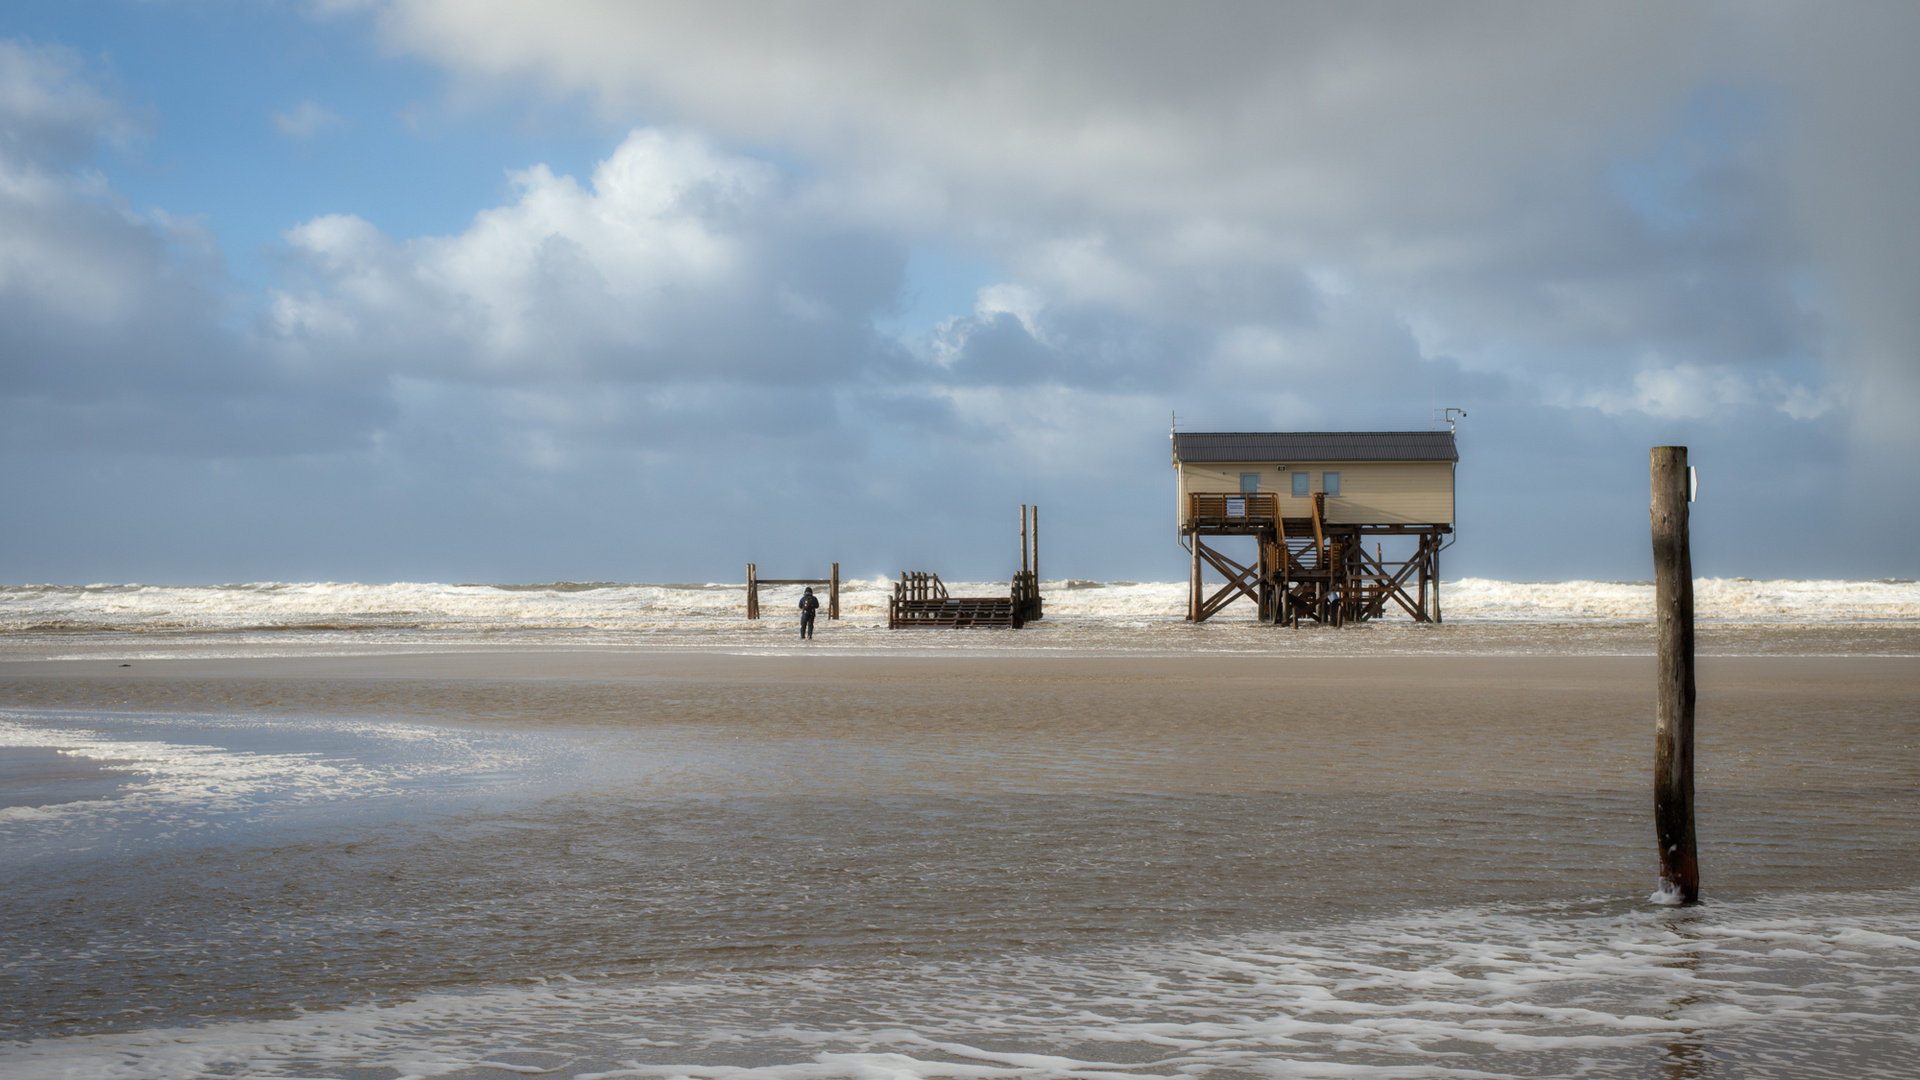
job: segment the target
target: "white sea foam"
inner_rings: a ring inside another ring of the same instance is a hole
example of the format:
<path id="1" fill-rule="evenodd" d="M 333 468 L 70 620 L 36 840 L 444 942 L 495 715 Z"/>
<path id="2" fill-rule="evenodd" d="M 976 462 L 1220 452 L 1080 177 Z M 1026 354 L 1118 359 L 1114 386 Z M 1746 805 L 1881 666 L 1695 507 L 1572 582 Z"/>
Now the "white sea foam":
<path id="1" fill-rule="evenodd" d="M 220 586 L 101 585 L 0 587 L 0 633 L 118 632 L 127 634 L 201 632 L 467 631 L 472 632 L 589 630 L 641 634 L 702 633 L 744 625 L 744 586 L 729 584 L 667 585 L 598 583 L 537 585 L 293 583 L 271 582 Z M 1908 581 L 1761 581 L 1707 578 L 1695 582 L 1697 616 L 1706 623 L 1896 623 L 1920 620 L 1920 583 Z M 1626 624 L 1652 618 L 1653 590 L 1649 583 L 1585 581 L 1521 583 L 1469 578 L 1443 584 L 1446 618 L 1456 623 Z M 1187 586 L 1183 583 L 1051 581 L 1042 585 L 1049 619 L 1139 629 L 1182 620 Z M 883 625 L 891 583 L 884 579 L 843 582 L 843 626 Z M 763 605 L 773 617 L 793 606 L 798 588 L 763 589 Z M 953 595 L 1006 595 L 1005 582 L 952 583 Z"/>
<path id="2" fill-rule="evenodd" d="M 0 841 L 32 851 L 41 840 L 58 847 L 80 835 L 130 831 L 160 839 L 195 830 L 211 831 L 261 813 L 394 797 L 418 798 L 472 777 L 503 778 L 494 785 L 529 786 L 541 772 L 539 764 L 564 754 L 580 759 L 584 752 L 540 736 L 486 733 L 416 724 L 302 718 L 297 727 L 301 742 L 325 744 L 326 750 L 301 752 L 220 744 L 277 742 L 275 722 L 235 717 L 174 718 L 151 725 L 164 733 L 103 730 L 107 722 L 142 727 L 137 717 L 72 716 L 0 709 L 0 748 L 34 747 L 104 764 L 126 780 L 111 797 L 0 808 Z"/>
<path id="3" fill-rule="evenodd" d="M 1907 1075 L 1920 1023 L 1920 948 L 1905 932 L 1920 912 L 1920 892 L 1899 891 L 1846 897 L 1803 896 L 1721 903 L 1680 911 L 1459 907 L 1223 939 L 972 962 L 838 970 L 720 973 L 689 981 L 633 984 L 563 976 L 531 985 L 267 1020 L 45 1040 L 0 1049 L 0 1073 L 23 1080 L 58 1077 L 312 1076 L 387 1070 L 402 1076 L 546 1074 L 592 1080 L 624 1076 L 713 1080 L 913 1080 L 936 1077 L 994 1080 L 1238 1075 L 1300 1077 L 1642 1076 L 1668 1067 L 1677 1075 L 1884 1077 Z"/>

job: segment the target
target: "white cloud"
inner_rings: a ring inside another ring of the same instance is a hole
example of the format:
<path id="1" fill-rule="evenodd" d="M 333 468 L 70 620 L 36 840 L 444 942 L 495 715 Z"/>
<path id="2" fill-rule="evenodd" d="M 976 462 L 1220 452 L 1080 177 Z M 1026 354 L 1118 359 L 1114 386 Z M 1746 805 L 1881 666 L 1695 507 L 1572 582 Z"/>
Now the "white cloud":
<path id="1" fill-rule="evenodd" d="M 289 110 L 277 110 L 271 113 L 271 119 L 275 127 L 284 135 L 297 141 L 308 141 L 323 131 L 340 126 L 345 122 L 340 116 L 309 99 L 300 102 Z"/>
<path id="2" fill-rule="evenodd" d="M 808 346 L 805 337 L 783 340 L 781 327 L 805 324 L 844 334 L 851 314 L 823 273 L 781 263 L 792 223 L 777 172 L 761 161 L 717 151 L 697 137 L 644 129 L 633 131 L 595 171 L 588 187 L 539 165 L 512 175 L 514 202 L 478 213 L 468 230 L 452 236 L 392 240 L 358 217 L 330 214 L 289 230 L 286 241 L 314 275 L 309 288 L 276 292 L 274 326 L 289 341 L 331 353 L 348 345 L 384 351 L 383 363 L 491 377 L 641 376 L 698 379 L 779 365 L 778 353 Z"/>
<path id="3" fill-rule="evenodd" d="M 1662 419 L 1702 419 L 1731 408 L 1759 405 L 1801 422 L 1823 417 L 1844 403 L 1847 397 L 1841 386 L 1809 386 L 1769 373 L 1757 378 L 1750 373 L 1726 367 L 1712 368 L 1683 364 L 1662 368 L 1652 368 L 1635 373 L 1629 391 L 1599 389 L 1588 391 L 1579 398 L 1579 403 L 1613 416 L 1635 413 Z"/>
<path id="4" fill-rule="evenodd" d="M 1596 390 L 1585 395 L 1581 402 L 1612 416 L 1634 411 L 1661 418 L 1698 418 L 1710 416 L 1718 407 L 1750 403 L 1751 389 L 1738 375 L 1724 371 L 1710 371 L 1691 365 L 1680 366 L 1642 371 L 1634 374 L 1631 392 L 1622 393 Z"/>
<path id="5" fill-rule="evenodd" d="M 556 492 L 596 468 L 661 498 L 782 470 L 796 493 L 846 461 L 860 491 L 888 491 L 887 520 L 1003 495 L 1006 478 L 1114 477 L 1111 490 L 1072 489 L 1109 527 L 1132 528 L 1117 507 L 1138 497 L 1162 463 L 1165 408 L 1200 426 L 1425 426 L 1429 402 L 1470 407 L 1482 463 L 1517 445 L 1600 455 L 1682 431 L 1837 471 L 1832 433 L 1912 371 L 1915 338 L 1894 311 L 1911 255 L 1871 214 L 1844 215 L 1844 176 L 1824 186 L 1815 215 L 1781 159 L 1806 152 L 1796 134 L 1696 117 L 1702 94 L 1781 95 L 1772 124 L 1802 124 L 1800 74 L 1764 61 L 1802 16 L 1673 4 L 1398 7 L 967 4 L 770 6 L 748 19 L 710 4 L 369 0 L 322 6 L 374 13 L 389 43 L 447 65 L 459 93 L 510 101 L 528 89 L 583 97 L 630 131 L 585 178 L 538 165 L 511 174 L 512 194 L 447 236 L 388 234 L 344 205 L 287 228 L 285 270 L 251 333 L 235 333 L 216 253 L 162 215 L 133 212 L 86 163 L 99 145 L 139 126 L 70 56 L 8 45 L 0 58 L 0 403 L 10 440 L 226 455 L 367 454 L 402 476 L 463 477 L 484 492 L 517 470 Z M 907 251 L 939 246 L 1000 271 L 915 353 L 870 331 L 897 298 Z M 1653 222 L 1609 183 L 1621 165 L 1653 158 L 1673 213 Z M 1869 202 L 1903 208 L 1916 184 L 1895 140 Z M 311 101 L 272 116 L 289 138 L 309 138 L 339 119 Z M 1819 253 L 1855 271 L 1832 276 L 1838 302 L 1794 290 Z M 1884 123 L 1817 143 L 1877 163 L 1857 142 L 1892 129 Z"/>
<path id="6" fill-rule="evenodd" d="M 1044 340 L 1044 334 L 1038 324 L 1039 314 L 1046 304 L 1045 297 L 1036 290 L 1016 284 L 1003 283 L 985 287 L 979 290 L 975 310 L 977 316 L 984 318 L 1003 313 L 1013 315 L 1035 340 Z"/>
<path id="7" fill-rule="evenodd" d="M 1540 368 L 1605 390 L 1653 351 L 1702 368 L 1818 359 L 1846 368 L 1788 284 L 1809 262 L 1780 155 L 1799 144 L 1776 131 L 1696 118 L 1701 94 L 1792 95 L 1781 58 L 1810 26 L 1837 59 L 1859 28 L 1794 9 L 1731 12 L 1710 4 L 1386 7 L 1285 4 L 1177 9 L 1148 3 L 899 5 L 851 2 L 757 9 L 753 20 L 697 2 L 634 6 L 601 0 L 471 5 L 442 0 L 365 0 L 391 44 L 431 58 L 469 79 L 587 96 L 609 114 L 666 117 L 725 138 L 792 148 L 818 170 L 821 202 L 855 208 L 851 192 L 893 192 L 869 219 L 915 243 L 931 231 L 956 236 L 1061 308 L 1104 308 L 1173 325 L 1290 327 L 1312 320 L 1317 297 L 1353 296 L 1420 326 L 1440 350 L 1515 376 Z M 1656 163 L 1664 200 L 1695 200 L 1666 224 L 1644 220 L 1612 181 L 1622 164 L 1679 146 Z"/>

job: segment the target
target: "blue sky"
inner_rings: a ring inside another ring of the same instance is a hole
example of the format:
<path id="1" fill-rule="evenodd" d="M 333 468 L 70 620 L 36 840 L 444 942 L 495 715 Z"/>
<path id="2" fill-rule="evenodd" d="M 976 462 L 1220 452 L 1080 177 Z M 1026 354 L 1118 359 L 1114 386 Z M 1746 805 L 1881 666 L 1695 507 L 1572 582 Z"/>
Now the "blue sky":
<path id="1" fill-rule="evenodd" d="M 22 0 L 9 6 L 3 29 L 14 39 L 71 50 L 92 81 L 121 99 L 134 129 L 92 162 L 135 207 L 201 219 L 219 241 L 230 271 L 243 283 L 263 285 L 273 281 L 273 255 L 289 225 L 324 213 L 351 212 L 401 236 L 458 232 L 480 208 L 497 204 L 509 194 L 505 171 L 545 162 L 557 171 L 584 174 L 625 130 L 592 115 L 578 100 L 455 98 L 447 71 L 410 56 L 384 50 L 367 19 L 328 16 L 298 3 L 196 3 Z"/>
<path id="2" fill-rule="evenodd" d="M 1194 430 L 1415 429 L 1436 405 L 1461 407 L 1460 534 L 1446 572 L 1515 579 L 1645 578 L 1646 447 L 1686 442 L 1704 475 L 1695 565 L 1720 576 L 1915 576 L 1920 305 L 1912 302 L 1920 142 L 1901 108 L 1920 90 L 1907 62 L 1920 20 L 1904 7 L 1736 11 L 1721 5 L 1220 5 L 1181 13 L 1146 4 L 750 5 L 330 0 L 22 3 L 0 11 L 0 497 L 28 510 L 0 539 L 0 581 L 735 580 L 741 564 L 842 562 L 850 573 L 1005 577 L 1020 502 L 1048 507 L 1049 572 L 1088 578 L 1177 579 L 1165 421 Z"/>

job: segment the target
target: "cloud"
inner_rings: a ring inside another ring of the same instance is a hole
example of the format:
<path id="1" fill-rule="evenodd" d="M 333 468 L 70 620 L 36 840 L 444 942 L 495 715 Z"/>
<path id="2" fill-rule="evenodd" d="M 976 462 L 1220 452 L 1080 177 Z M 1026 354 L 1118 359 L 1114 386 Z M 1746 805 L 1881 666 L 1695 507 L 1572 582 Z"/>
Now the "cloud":
<path id="1" fill-rule="evenodd" d="M 352 444 L 379 407 L 359 391 L 314 394 L 267 361 L 227 327 L 235 312 L 218 252 L 199 221 L 136 211 L 88 165 L 95 147 L 123 142 L 139 118 L 97 87 L 91 77 L 66 50 L 0 42 L 0 429 L 11 452 L 77 451 L 202 455 L 295 453 Z"/>
<path id="2" fill-rule="evenodd" d="M 1672 367 L 1652 368 L 1635 373 L 1629 391 L 1603 389 L 1588 391 L 1578 403 L 1615 417 L 1632 411 L 1656 418 L 1698 420 L 1744 406 L 1762 406 L 1799 421 L 1812 420 L 1827 415 L 1844 401 L 1843 391 L 1832 387 L 1817 388 L 1791 382 L 1773 373 L 1757 378 L 1731 368 L 1710 369 L 1683 363 Z"/>
<path id="3" fill-rule="evenodd" d="M 22 169 L 69 166 L 89 157 L 99 142 L 125 144 L 145 131 L 149 119 L 119 101 L 97 84 L 100 76 L 68 49 L 0 39 L 0 151 L 11 175 Z M 10 175 L 10 182 L 19 183 L 17 176 Z"/>
<path id="4" fill-rule="evenodd" d="M 306 287 L 275 291 L 269 321 L 277 342 L 289 353 L 323 364 L 351 354 L 355 363 L 427 377 L 491 381 L 752 382 L 775 384 L 845 379 L 862 370 L 872 351 L 869 316 L 892 301 L 905 251 L 883 238 L 803 207 L 804 194 L 764 161 L 718 151 L 700 137 L 637 128 L 625 138 L 585 185 L 540 166 L 513 174 L 514 201 L 479 213 L 460 235 L 394 240 L 352 215 L 325 215 L 292 228 L 286 237 L 290 258 Z"/>
<path id="5" fill-rule="evenodd" d="M 1171 407 L 1202 427 L 1424 427 L 1431 405 L 1469 406 L 1477 468 L 1534 501 L 1478 504 L 1517 519 L 1584 521 L 1604 459 L 1639 460 L 1650 439 L 1718 446 L 1758 473 L 1839 474 L 1857 417 L 1894 433 L 1920 333 L 1903 301 L 1917 166 L 1896 110 L 1863 107 L 1904 78 L 1890 49 L 1905 24 L 1697 4 L 1408 6 L 1063 4 L 753 6 L 426 0 L 340 0 L 323 8 L 376 20 L 387 45 L 444 65 L 459 97 L 581 96 L 624 133 L 588 174 L 535 165 L 509 173 L 509 194 L 445 236 L 385 230 L 345 206 L 289 222 L 264 306 L 240 297 L 192 223 L 129 208 L 87 163 L 135 119 L 67 54 L 15 45 L 0 54 L 1 393 L 14 446 L 330 461 L 341 494 L 372 484 L 486 499 L 624 496 L 651 507 L 728 494 L 710 527 L 742 534 L 819 502 L 967 537 L 966 501 L 1053 483 L 1113 550 L 1159 551 L 1164 496 L 1159 431 Z M 909 252 L 933 250 L 971 275 L 943 304 L 898 330 Z M 309 139 L 339 118 L 310 101 L 272 116 L 289 138 Z M 1581 480 L 1542 486 L 1502 470 L 1524 460 Z"/>
<path id="6" fill-rule="evenodd" d="M 1810 262 L 1783 180 L 1791 106 L 1772 107 L 1778 69 L 1754 58 L 1796 32 L 1796 18 L 1769 11 L 1732 23 L 1710 5 L 1453 5 L 1443 9 L 1295 4 L 1217 5 L 1195 12 L 1148 4 L 764 5 L 751 20 L 702 4 L 455 4 L 437 0 L 367 2 L 389 40 L 471 78 L 587 95 L 609 114 L 661 116 L 726 138 L 794 147 L 840 193 L 919 188 L 922 197 L 873 207 L 871 220 L 913 235 L 950 234 L 1062 310 L 1098 308 L 1191 327 L 1296 326 L 1315 316 L 1310 270 L 1426 326 L 1439 349 L 1518 376 L 1542 367 L 1575 377 L 1597 360 L 1630 373 L 1649 347 L 1699 365 L 1801 364 L 1821 348 L 1824 328 L 1793 289 Z"/>
<path id="7" fill-rule="evenodd" d="M 269 115 L 275 127 L 282 135 L 297 141 L 308 141 L 323 131 L 340 126 L 345 122 L 339 115 L 309 99 L 300 102 L 289 110 L 276 110 Z"/>

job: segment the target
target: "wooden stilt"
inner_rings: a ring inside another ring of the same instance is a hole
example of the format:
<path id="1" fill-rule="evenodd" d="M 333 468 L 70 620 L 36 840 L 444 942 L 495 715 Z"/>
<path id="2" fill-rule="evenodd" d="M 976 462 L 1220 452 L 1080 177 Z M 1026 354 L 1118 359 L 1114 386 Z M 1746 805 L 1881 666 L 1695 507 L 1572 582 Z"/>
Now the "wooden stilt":
<path id="1" fill-rule="evenodd" d="M 1190 578 L 1190 596 L 1188 621 L 1197 623 L 1202 620 L 1200 614 L 1202 589 L 1201 550 L 1200 537 L 1197 533 L 1190 537 L 1192 548 L 1191 554 L 1192 558 Z"/>
<path id="2" fill-rule="evenodd" d="M 1423 534 L 1419 546 L 1417 556 L 1418 564 L 1418 597 L 1419 621 L 1430 621 L 1431 616 L 1428 605 L 1429 553 L 1428 537 Z"/>
<path id="3" fill-rule="evenodd" d="M 1260 622 L 1266 623 L 1272 621 L 1271 608 L 1272 587 L 1270 577 L 1269 542 L 1262 538 L 1256 540 L 1258 554 L 1256 568 L 1257 591 L 1256 595 L 1257 617 Z"/>
<path id="4" fill-rule="evenodd" d="M 758 586 L 755 564 L 749 563 L 746 568 L 747 617 L 750 621 L 759 619 Z"/>
<path id="5" fill-rule="evenodd" d="M 838 620 L 840 616 L 839 593 L 840 572 L 839 564 L 836 562 L 831 564 L 829 591 L 829 609 L 828 616 L 830 620 Z"/>
<path id="6" fill-rule="evenodd" d="M 1693 602 L 1690 557 L 1687 447 L 1665 446 L 1651 449 L 1651 525 L 1654 565 L 1657 641 L 1655 763 L 1655 818 L 1661 895 L 1689 904 L 1699 901 L 1699 882 L 1694 811 L 1694 737 L 1695 701 Z"/>

